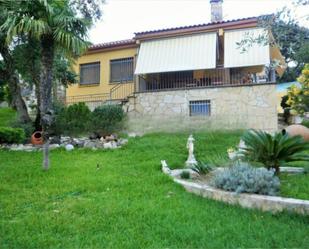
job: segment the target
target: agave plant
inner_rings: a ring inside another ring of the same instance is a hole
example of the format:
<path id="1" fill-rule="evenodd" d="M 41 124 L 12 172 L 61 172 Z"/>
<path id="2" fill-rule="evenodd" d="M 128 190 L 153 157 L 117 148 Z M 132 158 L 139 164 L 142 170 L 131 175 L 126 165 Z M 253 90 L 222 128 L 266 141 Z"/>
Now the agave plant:
<path id="1" fill-rule="evenodd" d="M 250 130 L 243 135 L 242 139 L 246 145 L 241 148 L 240 152 L 244 158 L 250 161 L 255 162 L 259 162 L 263 164 L 267 169 L 274 168 L 277 174 L 280 172 L 280 166 L 284 166 L 287 162 L 298 161 L 309 161 L 309 154 L 305 152 L 309 149 L 309 143 L 304 141 L 302 137 L 299 136 L 291 137 L 287 134 L 282 134 L 280 131 L 272 135 L 264 131 Z"/>

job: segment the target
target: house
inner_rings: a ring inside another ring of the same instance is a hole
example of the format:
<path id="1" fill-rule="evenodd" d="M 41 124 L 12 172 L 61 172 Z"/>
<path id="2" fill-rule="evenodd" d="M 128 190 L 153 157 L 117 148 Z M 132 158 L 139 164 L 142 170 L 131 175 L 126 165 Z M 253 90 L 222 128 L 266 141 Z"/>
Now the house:
<path id="1" fill-rule="evenodd" d="M 268 130 L 277 130 L 277 113 L 276 74 L 281 76 L 285 68 L 284 60 L 272 36 L 271 32 L 259 26 L 259 17 L 248 18 L 226 21 L 222 21 L 222 0 L 210 0 L 212 23 L 136 33 L 133 39 L 95 45 L 89 48 L 88 52 L 78 59 L 76 70 L 80 76 L 80 83 L 67 88 L 67 104 L 83 101 L 93 108 L 104 103 L 121 103 L 128 113 L 130 126 L 134 129 L 156 129 L 171 130 L 187 128 L 254 128 Z M 246 47 L 238 44 L 243 41 L 263 37 L 273 42 L 251 43 Z M 276 67 L 272 66 L 275 60 Z"/>

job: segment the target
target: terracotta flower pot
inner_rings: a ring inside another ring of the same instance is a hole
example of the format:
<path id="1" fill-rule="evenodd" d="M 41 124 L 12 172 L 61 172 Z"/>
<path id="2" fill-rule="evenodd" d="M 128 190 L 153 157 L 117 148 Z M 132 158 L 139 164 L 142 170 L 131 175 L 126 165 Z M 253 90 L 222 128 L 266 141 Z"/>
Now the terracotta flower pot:
<path id="1" fill-rule="evenodd" d="M 41 145 L 43 144 L 43 140 L 42 133 L 41 131 L 37 131 L 33 133 L 31 137 L 31 143 L 34 145 Z"/>
<path id="2" fill-rule="evenodd" d="M 309 141 L 309 128 L 306 127 L 302 125 L 289 125 L 284 131 L 283 129 L 284 134 L 285 132 L 289 134 L 291 136 L 296 136 L 298 135 L 303 137 L 305 141 Z"/>

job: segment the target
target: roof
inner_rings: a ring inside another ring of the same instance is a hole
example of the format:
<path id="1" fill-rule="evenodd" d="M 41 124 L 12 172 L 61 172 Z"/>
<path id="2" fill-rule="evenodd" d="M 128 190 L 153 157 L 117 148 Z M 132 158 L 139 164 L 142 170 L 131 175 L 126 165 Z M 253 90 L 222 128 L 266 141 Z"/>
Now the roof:
<path id="1" fill-rule="evenodd" d="M 121 40 L 109 42 L 97 44 L 91 45 L 88 50 L 89 52 L 104 49 L 110 49 L 115 48 L 132 46 L 136 44 L 136 41 L 133 39 L 127 39 L 125 40 Z"/>
<path id="2" fill-rule="evenodd" d="M 257 22 L 258 20 L 261 16 L 254 16 L 256 17 L 251 17 L 236 19 L 229 20 L 225 21 L 213 22 L 205 23 L 194 25 L 185 26 L 162 29 L 152 30 L 140 32 L 133 33 L 135 34 L 135 37 L 137 37 L 145 35 L 159 33 L 163 33 L 173 31 L 189 30 L 190 29 L 202 28 L 206 27 L 223 25 L 224 27 L 224 24 L 231 24 L 239 22 L 251 22 L 249 21 Z"/>
<path id="3" fill-rule="evenodd" d="M 105 43 L 95 44 L 89 47 L 88 53 L 94 52 L 98 50 L 110 50 L 114 49 L 123 48 L 133 47 L 137 46 L 136 41 L 137 39 L 146 38 L 154 36 L 161 36 L 170 35 L 170 34 L 174 35 L 178 33 L 197 32 L 203 30 L 208 30 L 214 28 L 219 28 L 232 27 L 236 25 L 255 25 L 259 19 L 264 16 L 256 16 L 252 17 L 237 19 L 227 20 L 225 21 L 213 22 L 201 24 L 177 27 L 162 29 L 153 30 L 140 32 L 136 32 L 134 39 L 129 39 L 109 42 Z"/>

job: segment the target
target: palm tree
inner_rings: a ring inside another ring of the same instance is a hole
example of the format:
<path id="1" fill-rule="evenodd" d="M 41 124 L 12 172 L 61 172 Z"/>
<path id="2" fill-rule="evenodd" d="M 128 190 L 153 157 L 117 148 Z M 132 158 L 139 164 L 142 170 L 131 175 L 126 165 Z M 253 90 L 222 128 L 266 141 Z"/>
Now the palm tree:
<path id="1" fill-rule="evenodd" d="M 56 1 L 50 0 L 22 0 L 18 1 L 0 0 L 0 8 L 4 8 L 8 14 L 8 18 L 0 28 L 7 30 L 7 41 L 9 42 L 17 36 L 24 35 L 39 40 L 41 49 L 41 61 L 40 90 L 41 104 L 40 108 L 41 116 L 41 123 L 43 131 L 43 135 L 45 143 L 43 151 L 44 151 L 43 169 L 47 170 L 49 166 L 48 148 L 49 144 L 49 129 L 53 121 L 52 97 L 53 67 L 53 63 L 55 54 L 55 50 L 59 48 L 66 52 L 68 55 L 75 56 L 79 54 L 86 49 L 89 44 L 86 40 L 87 31 L 90 27 L 91 23 L 89 19 L 85 19 L 78 17 L 76 12 L 70 4 L 69 0 Z"/>

